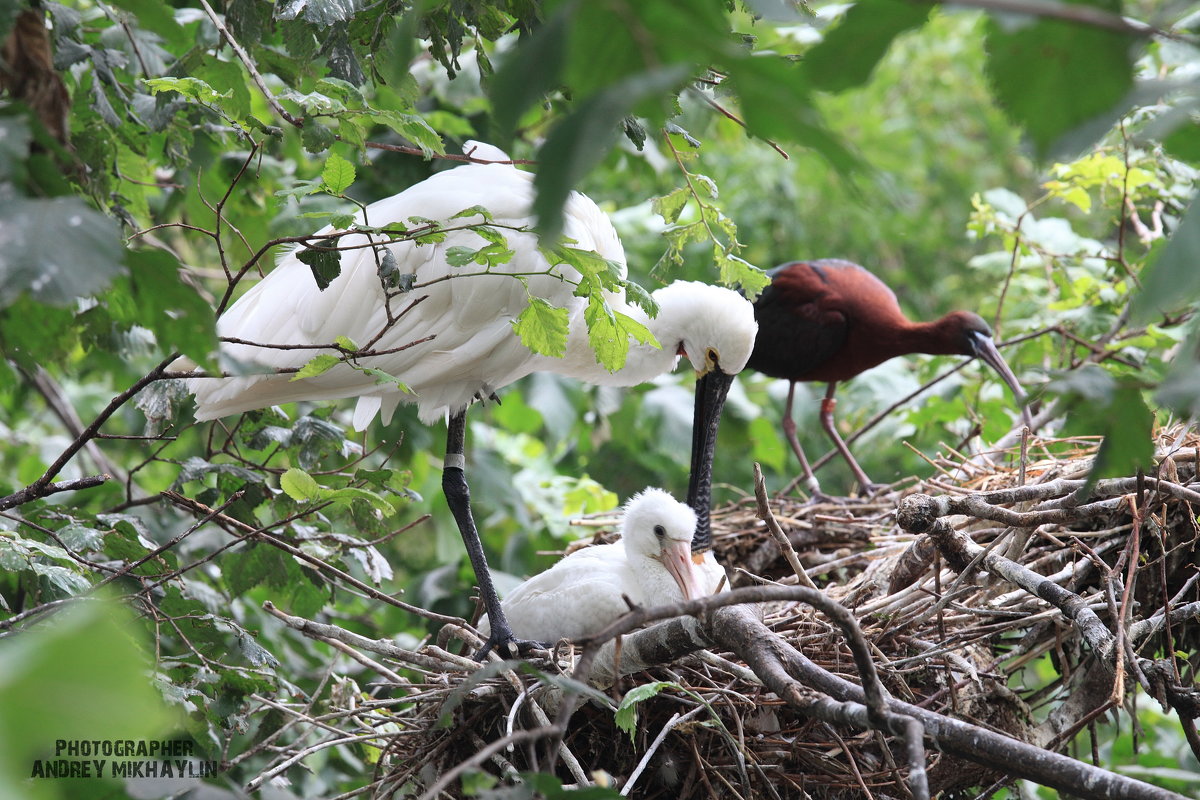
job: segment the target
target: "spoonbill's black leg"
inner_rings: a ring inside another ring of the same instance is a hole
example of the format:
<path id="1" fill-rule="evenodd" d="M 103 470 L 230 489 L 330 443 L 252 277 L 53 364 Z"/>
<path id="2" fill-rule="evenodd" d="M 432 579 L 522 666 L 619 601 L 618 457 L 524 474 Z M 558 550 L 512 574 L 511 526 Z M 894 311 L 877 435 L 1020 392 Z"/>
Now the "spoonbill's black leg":
<path id="1" fill-rule="evenodd" d="M 448 423 L 447 442 L 443 469 L 442 484 L 447 503 L 455 519 L 471 562 L 490 623 L 491 634 L 475 658 L 482 661 L 492 649 L 498 647 L 505 657 L 527 651 L 538 644 L 516 639 L 504 614 L 490 574 L 482 544 L 471 512 L 469 488 L 465 476 L 465 410 L 450 416 Z"/>

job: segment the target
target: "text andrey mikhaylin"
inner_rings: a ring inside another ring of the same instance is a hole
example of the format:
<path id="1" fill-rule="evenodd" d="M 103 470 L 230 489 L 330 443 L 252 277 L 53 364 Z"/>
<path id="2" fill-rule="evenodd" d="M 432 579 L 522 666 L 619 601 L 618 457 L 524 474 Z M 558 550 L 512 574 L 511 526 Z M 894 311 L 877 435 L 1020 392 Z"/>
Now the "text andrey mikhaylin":
<path id="1" fill-rule="evenodd" d="M 194 742 L 184 740 L 59 740 L 55 741 L 55 759 L 35 759 L 31 772 L 31 778 L 204 778 L 216 773 L 219 762 L 194 760 Z M 108 758 L 97 759 L 92 756 L 104 756 Z"/>

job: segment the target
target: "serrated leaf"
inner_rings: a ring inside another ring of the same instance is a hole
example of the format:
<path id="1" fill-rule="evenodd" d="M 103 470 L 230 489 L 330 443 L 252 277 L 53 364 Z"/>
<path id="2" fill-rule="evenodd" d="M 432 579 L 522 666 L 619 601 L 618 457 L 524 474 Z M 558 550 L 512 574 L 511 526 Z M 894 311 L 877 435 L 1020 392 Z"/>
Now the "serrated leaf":
<path id="1" fill-rule="evenodd" d="M 288 188 L 278 190 L 273 194 L 278 197 L 301 197 L 310 195 L 321 191 L 323 184 L 321 181 L 297 180 L 295 184 Z"/>
<path id="2" fill-rule="evenodd" d="M 531 296 L 527 307 L 512 323 L 514 330 L 521 340 L 522 344 L 534 353 L 552 357 L 562 357 L 565 352 L 569 322 L 569 313 L 567 309 L 554 306 L 543 298 Z"/>
<path id="3" fill-rule="evenodd" d="M 680 187 L 665 195 L 654 198 L 651 202 L 652 210 L 661 216 L 666 223 L 672 225 L 676 223 L 682 211 L 691 195 L 687 187 Z"/>
<path id="4" fill-rule="evenodd" d="M 358 370 L 373 377 L 377 385 L 390 385 L 395 387 L 402 392 L 406 394 L 412 394 L 412 390 L 398 378 L 380 369 L 372 367 L 360 367 L 353 365 Z"/>
<path id="5" fill-rule="evenodd" d="M 328 371 L 338 364 L 341 360 L 338 356 L 327 353 L 323 353 L 315 356 L 306 363 L 290 380 L 295 381 L 320 375 Z"/>
<path id="6" fill-rule="evenodd" d="M 353 352 L 357 351 L 359 347 L 353 340 L 346 336 L 340 335 L 334 339 L 336 344 L 348 351 Z"/>
<path id="7" fill-rule="evenodd" d="M 639 284 L 631 280 L 627 280 L 625 284 L 625 294 L 627 302 L 631 303 L 640 307 L 645 311 L 650 318 L 656 318 L 659 311 L 659 306 L 651 293 Z"/>
<path id="8" fill-rule="evenodd" d="M 659 681 L 651 683 L 640 685 L 626 693 L 615 713 L 615 724 L 622 730 L 628 733 L 632 742 L 635 738 L 638 715 L 638 704 L 656 696 L 666 688 L 680 688 L 677 683 L 669 681 Z"/>
<path id="9" fill-rule="evenodd" d="M 453 267 L 462 267 L 474 262 L 477 250 L 464 246 L 453 246 L 445 250 L 445 259 L 448 264 Z"/>
<path id="10" fill-rule="evenodd" d="M 126 250 L 124 255 L 129 278 L 118 282 L 118 287 L 127 289 L 134 302 L 136 318 L 124 320 L 152 329 L 161 350 L 168 353 L 174 350 L 184 352 L 200 365 L 210 368 L 215 366 L 210 356 L 218 347 L 213 309 L 194 287 L 181 278 L 181 266 L 176 257 L 167 251 L 155 250 Z"/>
<path id="11" fill-rule="evenodd" d="M 771 278 L 762 270 L 734 255 L 723 252 L 719 246 L 714 246 L 715 256 L 719 266 L 720 280 L 724 285 L 740 287 L 747 298 L 752 301 L 770 284 Z"/>
<path id="12" fill-rule="evenodd" d="M 1117 105 L 1133 85 L 1133 65 L 1130 51 L 1132 40 L 1127 34 L 1059 20 L 1040 19 L 1029 24 L 1014 26 L 1010 21 L 989 17 L 987 24 L 986 45 L 987 57 L 986 72 L 997 100 L 1011 119 L 1025 129 L 1040 155 L 1045 156 L 1060 137 Z M 1119 12 L 1120 4 L 1113 2 L 1093 2 L 1085 4 Z"/>
<path id="13" fill-rule="evenodd" d="M 27 199 L 0 194 L 0 307 L 9 305 L 24 291 L 39 302 L 64 304 L 99 291 L 121 270 L 123 252 L 116 224 L 75 197 L 62 197 L 49 199 Z"/>
<path id="14" fill-rule="evenodd" d="M 556 241 L 562 230 L 562 211 L 572 189 L 593 166 L 600 162 L 615 142 L 621 120 L 642 102 L 659 98 L 679 85 L 691 75 L 692 70 L 689 64 L 673 64 L 640 72 L 618 81 L 581 103 L 554 128 L 539 151 L 538 158 L 541 165 L 534 179 L 536 193 L 533 210 L 537 220 L 536 228 L 543 238 L 550 242 Z"/>
<path id="15" fill-rule="evenodd" d="M 341 262 L 340 253 L 336 248 L 328 247 L 305 247 L 295 252 L 297 259 L 309 266 L 319 290 L 323 291 L 341 274 Z"/>
<path id="16" fill-rule="evenodd" d="M 334 152 L 327 159 L 322 171 L 322 177 L 326 190 L 335 195 L 342 195 L 354 183 L 356 175 L 353 164 Z"/>
<path id="17" fill-rule="evenodd" d="M 305 150 L 315 154 L 323 152 L 329 148 L 336 140 L 336 136 L 330 128 L 310 117 L 306 120 L 301 132 L 301 140 Z"/>
<path id="18" fill-rule="evenodd" d="M 477 204 L 464 209 L 451 216 L 450 219 L 469 218 L 475 216 L 481 216 L 485 222 L 493 222 L 494 218 L 491 212 L 483 206 Z"/>
<path id="19" fill-rule="evenodd" d="M 280 487 L 295 501 L 312 501 L 318 499 L 322 489 L 313 477 L 306 472 L 296 468 L 290 468 L 280 477 Z"/>
<path id="20" fill-rule="evenodd" d="M 206 82 L 198 78 L 192 77 L 166 77 L 147 79 L 144 82 L 154 95 L 164 91 L 174 91 L 190 99 L 203 103 L 216 105 L 219 100 L 232 98 L 232 91 L 219 93 Z"/>
<path id="21" fill-rule="evenodd" d="M 440 135 L 429 126 L 420 116 L 394 111 L 386 111 L 374 110 L 373 117 L 377 120 L 382 122 L 394 131 L 407 139 L 420 148 L 425 156 L 440 155 L 445 154 L 445 146 Z"/>
<path id="22" fill-rule="evenodd" d="M 594 294 L 589 299 L 589 303 L 585 313 L 585 320 L 588 330 L 589 342 L 595 352 L 597 361 L 609 371 L 614 372 L 624 366 L 628 355 L 631 337 L 644 344 L 659 346 L 650 330 L 629 316 L 613 311 L 599 294 Z"/>
<path id="23" fill-rule="evenodd" d="M 822 41 L 805 53 L 803 64 L 813 88 L 833 92 L 840 92 L 866 83 L 877 63 L 883 58 L 894 39 L 903 32 L 923 25 L 932 9 L 931 5 L 893 0 L 858 0 L 845 14 L 842 20 L 825 35 Z"/>
<path id="24" fill-rule="evenodd" d="M 346 504 L 359 500 L 367 502 L 385 516 L 391 516 L 396 513 L 395 509 L 384 497 L 370 490 L 353 487 L 346 487 L 341 489 L 323 490 L 321 499 Z"/>
<path id="25" fill-rule="evenodd" d="M 315 90 L 327 96 L 337 98 L 349 108 L 360 108 L 365 104 L 365 99 L 360 89 L 352 83 L 337 78 L 327 77 L 316 81 Z"/>
<path id="26" fill-rule="evenodd" d="M 1197 259 L 1200 255 L 1200 192 L 1197 192 L 1171 236 L 1143 275 L 1142 288 L 1133 301 L 1133 320 L 1144 323 L 1151 321 L 1158 315 L 1193 305 L 1200 294 L 1200 271 L 1197 267 Z"/>
<path id="27" fill-rule="evenodd" d="M 201 480 L 209 475 L 216 474 L 233 476 L 248 483 L 262 483 L 263 477 L 258 473 L 235 464 L 219 463 L 210 462 L 202 458 L 194 456 L 187 458 L 181 466 L 180 471 L 172 485 L 172 490 L 177 490 L 185 484 L 191 482 Z"/>
<path id="28" fill-rule="evenodd" d="M 323 27 L 346 22 L 352 18 L 358 9 L 357 0 L 287 0 L 276 5 L 275 15 L 277 19 L 290 20 L 301 18 Z"/>

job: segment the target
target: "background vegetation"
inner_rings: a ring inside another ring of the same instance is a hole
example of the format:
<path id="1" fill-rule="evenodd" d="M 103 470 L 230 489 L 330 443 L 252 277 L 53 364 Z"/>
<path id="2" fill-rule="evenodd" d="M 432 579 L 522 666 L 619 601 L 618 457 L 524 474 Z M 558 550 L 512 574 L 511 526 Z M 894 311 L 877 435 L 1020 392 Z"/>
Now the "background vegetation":
<path id="1" fill-rule="evenodd" d="M 230 768 L 214 781 L 232 791 L 257 775 L 284 717 L 262 711 L 261 697 L 322 698 L 350 667 L 325 648 L 287 633 L 260 609 L 266 599 L 294 615 L 326 618 L 365 634 L 416 642 L 434 627 L 313 565 L 321 560 L 414 605 L 469 618 L 472 575 L 440 491 L 441 429 L 421 426 L 410 408 L 361 437 L 350 434 L 346 404 L 302 405 L 196 426 L 179 383 L 151 380 L 176 351 L 213 366 L 215 309 L 235 274 L 276 239 L 309 233 L 351 205 L 387 196 L 442 168 L 468 137 L 494 142 L 538 164 L 542 227 L 552 232 L 563 193 L 576 184 L 612 214 L 625 242 L 632 276 L 646 286 L 679 277 L 757 286 L 757 270 L 793 259 L 848 257 L 885 278 L 914 318 L 967 307 L 994 321 L 1011 365 L 1068 434 L 1108 435 L 1098 474 L 1129 474 L 1148 459 L 1150 426 L 1200 409 L 1193 303 L 1200 289 L 1200 212 L 1192 202 L 1200 158 L 1194 4 L 1103 2 L 1047 7 L 1043 18 L 1015 16 L 984 0 L 981 11 L 881 0 L 853 5 L 677 2 L 306 2 L 121 0 L 0 5 L 0 35 L 10 37 L 0 117 L 0 479 L 0 792 L 4 796 L 119 792 L 109 783 L 19 782 L 59 737 L 189 735 Z M 684 491 L 690 435 L 690 377 L 682 372 L 625 392 L 536 375 L 473 416 L 469 440 L 473 498 L 494 569 L 516 579 L 551 562 L 540 553 L 577 536 L 569 517 L 611 509 L 647 484 Z M 1008 429 L 1017 409 L 995 378 L 971 364 L 899 408 L 868 431 L 855 449 L 869 475 L 889 481 L 931 471 L 920 454 L 992 441 Z M 795 470 L 777 432 L 786 385 L 746 373 L 732 390 L 717 456 L 718 503 L 750 491 L 752 462 L 762 462 L 775 489 Z M 840 390 L 839 417 L 848 433 L 955 362 L 917 357 L 886 364 Z M 332 796 L 354 788 L 377 755 L 366 745 L 325 750 L 288 775 L 295 796 Z M 809 452 L 823 452 L 813 386 L 799 418 Z M 292 467 L 313 475 L 320 490 L 282 492 L 279 476 Z M 213 508 L 245 524 L 244 542 L 205 522 Z M 851 479 L 836 460 L 819 473 L 827 488 L 848 492 Z M 312 558 L 307 562 L 248 535 L 264 528 Z M 653 198 L 687 198 L 679 217 L 665 223 Z M 110 478 L 71 492 L 51 485 L 102 474 Z M 65 603 L 114 595 L 120 603 Z"/>

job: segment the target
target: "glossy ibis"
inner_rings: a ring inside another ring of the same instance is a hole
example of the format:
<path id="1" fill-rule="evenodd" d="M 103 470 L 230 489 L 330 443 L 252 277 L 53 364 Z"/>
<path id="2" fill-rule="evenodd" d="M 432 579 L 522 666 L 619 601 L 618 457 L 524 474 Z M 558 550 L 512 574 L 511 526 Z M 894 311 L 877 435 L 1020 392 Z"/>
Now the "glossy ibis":
<path id="1" fill-rule="evenodd" d="M 611 373 L 597 362 L 584 324 L 588 301 L 572 294 L 581 275 L 566 264 L 551 268 L 532 229 L 533 175 L 508 163 L 468 164 L 439 173 L 359 212 L 358 223 L 372 226 L 411 225 L 414 217 L 441 222 L 449 229 L 441 242 L 391 241 L 379 234 L 355 233 L 337 239 L 341 271 L 323 291 L 295 251 L 285 255 L 269 275 L 238 299 L 218 321 L 223 353 L 263 374 L 190 380 L 198 404 L 197 419 L 206 420 L 280 403 L 357 397 L 353 426 L 362 431 L 378 413 L 387 423 L 399 402 L 415 403 L 422 423 L 449 418 L 442 487 L 463 539 L 494 626 L 482 657 L 493 645 L 515 643 L 495 593 L 470 507 L 464 455 L 466 407 L 533 371 L 552 372 L 599 384 L 632 386 L 672 369 L 684 355 L 697 372 L 693 446 L 688 500 L 700 519 L 695 545 L 701 555 L 711 546 L 708 525 L 713 450 L 722 407 L 730 384 L 749 358 L 756 329 L 751 304 L 734 291 L 694 282 L 676 282 L 652 293 L 661 310 L 654 319 L 613 292 L 607 295 L 609 306 L 645 324 L 662 348 L 633 343 L 624 367 Z M 564 209 L 564 236 L 577 248 L 593 251 L 625 268 L 624 250 L 607 216 L 586 196 L 573 192 Z M 514 333 L 513 322 L 533 296 L 569 312 L 569 333 L 564 356 L 557 358 L 533 354 Z M 503 226 L 511 260 L 487 269 L 453 267 L 448 251 L 454 247 L 478 250 L 489 241 L 464 225 L 487 222 L 479 213 L 459 215 L 479 205 L 489 211 L 492 226 Z M 295 380 L 295 371 L 323 352 L 343 359 L 323 374 Z M 490 145 L 467 143 L 476 158 L 507 162 L 506 155 Z M 342 336 L 370 352 L 349 358 L 333 344 Z M 364 370 L 377 369 L 402 381 L 411 393 Z M 390 278 L 380 277 L 384 260 L 394 265 Z M 336 233 L 329 226 L 313 236 Z M 408 293 L 394 288 L 408 281 Z"/>
<path id="2" fill-rule="evenodd" d="M 820 422 L 866 492 L 873 486 L 837 431 L 833 419 L 836 385 L 896 356 L 917 353 L 936 355 L 966 355 L 980 358 L 998 372 L 1021 404 L 1026 424 L 1032 427 L 1022 388 L 994 344 L 990 328 L 979 315 L 966 311 L 954 311 L 932 322 L 911 322 L 901 311 L 894 293 L 878 278 L 859 265 L 843 260 L 825 259 L 808 262 L 790 262 L 769 271 L 772 281 L 753 305 L 760 330 L 748 366 L 768 376 L 790 381 L 782 430 L 800 461 L 808 489 L 815 494 L 821 489 L 797 439 L 791 410 L 796 382 L 820 381 L 829 383 L 820 411 Z"/>
<path id="3" fill-rule="evenodd" d="M 693 510 L 661 489 L 650 488 L 630 499 L 623 510 L 620 542 L 581 548 L 516 587 L 501 603 L 515 637 L 551 644 L 563 638 L 576 640 L 593 635 L 630 610 L 625 598 L 639 606 L 654 606 L 696 598 L 704 594 L 691 557 L 691 546 L 697 518 Z M 490 630 L 487 618 L 480 621 L 480 629 L 486 636 Z"/>

